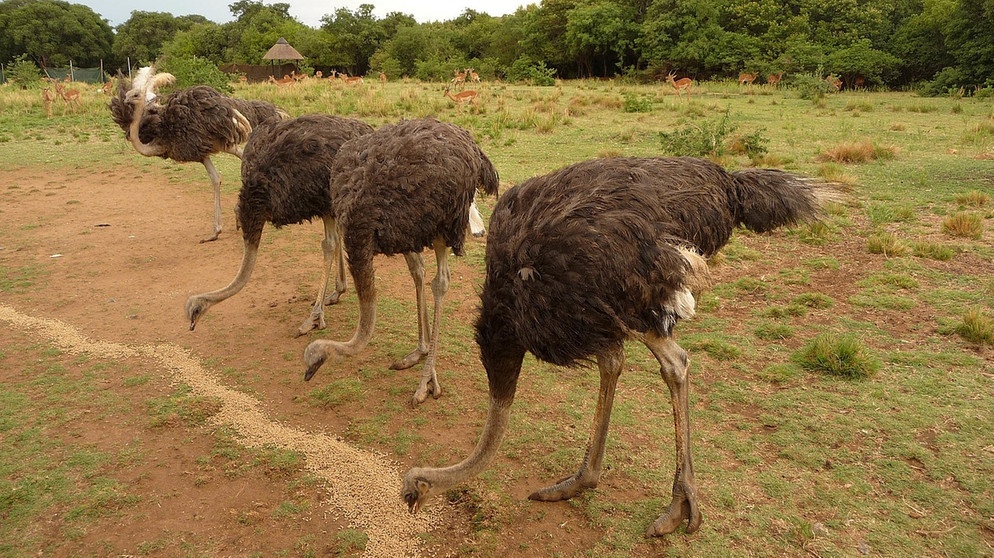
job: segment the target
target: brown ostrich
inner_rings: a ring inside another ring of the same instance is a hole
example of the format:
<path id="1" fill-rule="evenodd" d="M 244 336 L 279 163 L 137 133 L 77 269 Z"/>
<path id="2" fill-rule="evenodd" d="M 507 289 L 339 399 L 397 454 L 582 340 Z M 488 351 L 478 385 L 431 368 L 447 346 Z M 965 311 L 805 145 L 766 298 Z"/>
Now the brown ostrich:
<path id="1" fill-rule="evenodd" d="M 406 369 L 423 360 L 422 379 L 413 399 L 416 404 L 423 402 L 429 393 L 437 398 L 441 395 L 435 365 L 443 299 L 449 284 L 448 250 L 462 256 L 470 206 L 477 188 L 488 194 L 497 194 L 498 176 L 492 164 L 466 131 L 454 125 L 428 118 L 409 120 L 386 126 L 349 142 L 342 147 L 332 167 L 332 203 L 336 210 L 360 307 L 359 325 L 348 342 L 317 340 L 309 344 L 304 353 L 306 368 L 305 380 L 309 380 L 328 358 L 352 355 L 362 350 L 372 337 L 376 317 L 373 257 L 377 254 L 404 254 L 414 282 L 417 296 L 419 341 L 417 347 L 407 356 L 392 364 L 392 369 Z M 432 282 L 434 313 L 429 336 L 428 312 L 424 290 L 424 264 L 421 252 L 429 246 L 435 251 L 438 272 Z"/>
<path id="2" fill-rule="evenodd" d="M 371 126 L 358 120 L 322 114 L 312 114 L 289 120 L 271 120 L 255 128 L 244 148 L 241 167 L 242 185 L 236 210 L 236 220 L 242 230 L 245 249 L 240 269 L 230 284 L 219 290 L 191 296 L 185 305 L 191 331 L 211 306 L 238 293 L 248 281 L 254 268 L 264 226 L 268 221 L 277 227 L 322 218 L 326 237 L 322 243 L 324 270 L 322 283 L 311 313 L 298 330 L 298 336 L 325 326 L 324 305 L 337 303 L 340 296 L 346 289 L 344 256 L 337 232 L 335 212 L 332 205 L 329 186 L 331 164 L 340 147 L 347 141 L 374 130 Z M 325 295 L 332 267 L 338 261 L 335 290 L 326 300 Z"/>
<path id="3" fill-rule="evenodd" d="M 489 382 L 489 414 L 479 443 L 469 457 L 452 467 L 411 469 L 405 475 L 402 495 L 413 514 L 429 498 L 483 471 L 494 459 L 508 422 L 524 355 L 529 351 L 541 360 L 563 366 L 574 366 L 596 359 L 600 374 L 600 388 L 591 437 L 578 472 L 529 496 L 532 500 L 561 501 L 598 486 L 615 389 L 624 361 L 623 342 L 629 338 L 643 342 L 654 355 L 671 394 L 675 427 L 676 463 L 670 508 L 647 529 L 650 536 L 670 534 L 686 521 L 686 532 L 695 532 L 701 522 L 691 456 L 688 393 L 688 355 L 672 338 L 677 321 L 695 315 L 694 293 L 707 284 L 707 258 L 724 246 L 737 225 L 759 232 L 816 218 L 822 186 L 782 171 L 753 169 L 730 173 L 708 161 L 689 158 L 613 158 L 583 162 L 525 182 L 503 194 L 492 215 L 486 252 L 486 275 L 481 297 L 481 312 L 476 323 L 476 338 Z"/>
<path id="4" fill-rule="evenodd" d="M 205 166 L 214 188 L 214 210 L 213 233 L 200 242 L 216 241 L 221 231 L 221 178 L 211 159 L 211 155 L 222 152 L 241 157 L 240 145 L 246 141 L 253 127 L 270 118 L 289 119 L 287 113 L 265 101 L 237 99 L 225 96 L 209 86 L 196 86 L 177 91 L 161 101 L 156 95 L 158 87 L 173 82 L 173 77 L 168 74 L 156 74 L 152 66 L 140 70 L 133 83 L 120 78 L 117 95 L 111 99 L 110 108 L 114 120 L 125 132 L 137 152 L 144 156 L 168 158 L 178 162 L 200 162 Z"/>

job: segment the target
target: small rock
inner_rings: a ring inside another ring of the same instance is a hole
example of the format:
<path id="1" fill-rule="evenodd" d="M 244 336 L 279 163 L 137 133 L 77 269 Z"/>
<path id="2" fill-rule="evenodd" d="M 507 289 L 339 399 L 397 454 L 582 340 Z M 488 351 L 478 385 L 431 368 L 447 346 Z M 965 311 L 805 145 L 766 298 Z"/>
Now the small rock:
<path id="1" fill-rule="evenodd" d="M 863 555 L 869 555 L 870 553 L 870 548 L 866 541 L 860 541 L 857 548 L 859 552 Z"/>
<path id="2" fill-rule="evenodd" d="M 830 533 L 829 529 L 821 522 L 815 522 L 812 526 L 812 531 L 815 536 L 822 537 L 827 537 Z"/>

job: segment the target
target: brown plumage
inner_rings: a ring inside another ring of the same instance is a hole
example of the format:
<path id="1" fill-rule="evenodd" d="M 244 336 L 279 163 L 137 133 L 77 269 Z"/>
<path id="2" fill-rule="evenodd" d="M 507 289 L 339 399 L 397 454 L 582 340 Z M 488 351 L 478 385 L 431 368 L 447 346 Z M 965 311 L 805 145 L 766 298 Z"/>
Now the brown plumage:
<path id="1" fill-rule="evenodd" d="M 342 147 L 332 168 L 332 203 L 336 208 L 356 292 L 360 302 L 359 325 L 352 339 L 344 343 L 321 340 L 312 342 L 305 351 L 306 379 L 310 378 L 329 357 L 350 355 L 362 350 L 371 338 L 375 321 L 374 254 L 404 254 L 415 283 L 418 305 L 419 343 L 415 350 L 391 366 L 396 369 L 407 368 L 425 359 L 421 384 L 414 397 L 416 404 L 424 401 L 429 393 L 436 397 L 442 393 L 435 372 L 435 357 L 443 299 L 449 280 L 447 257 L 449 247 L 456 256 L 462 254 L 471 204 L 477 188 L 488 194 L 497 194 L 498 178 L 493 165 L 465 130 L 454 125 L 428 118 L 402 121 L 351 141 Z M 427 307 L 423 286 L 424 266 L 421 252 L 429 246 L 435 251 L 438 272 L 432 283 L 434 311 L 430 340 Z"/>
<path id="2" fill-rule="evenodd" d="M 199 162 L 204 165 L 211 179 L 214 190 L 214 214 L 213 233 L 201 241 L 215 241 L 221 231 L 220 185 L 221 178 L 210 158 L 215 153 L 225 152 L 241 157 L 241 147 L 253 128 L 269 118 L 282 119 L 289 118 L 288 114 L 271 104 L 263 101 L 249 101 L 228 97 L 208 86 L 196 86 L 180 90 L 162 99 L 154 96 L 155 78 L 168 75 L 159 74 L 133 87 L 128 80 L 120 79 L 117 94 L 110 102 L 110 111 L 115 122 L 125 131 L 125 135 L 140 154 L 171 159 L 180 162 Z M 143 73 L 154 74 L 152 69 L 143 69 Z"/>
<path id="3" fill-rule="evenodd" d="M 239 292 L 249 280 L 254 266 L 264 226 L 268 222 L 278 227 L 322 218 L 326 237 L 322 243 L 324 259 L 324 274 L 320 290 L 310 315 L 298 329 L 298 335 L 325 327 L 324 304 L 335 304 L 345 289 L 345 262 L 336 227 L 336 215 L 331 200 L 330 182 L 332 161 L 345 142 L 373 131 L 371 126 L 358 120 L 323 114 L 312 114 L 285 121 L 272 119 L 254 129 L 244 149 L 241 168 L 242 184 L 235 216 L 243 234 L 244 254 L 239 272 L 229 285 L 219 290 L 191 296 L 185 305 L 191 331 L 209 307 Z M 335 261 L 339 263 L 335 291 L 325 300 L 327 284 Z"/>
<path id="4" fill-rule="evenodd" d="M 587 453 L 577 473 L 529 496 L 544 501 L 567 499 L 598 485 L 616 383 L 624 362 L 623 341 L 633 339 L 643 342 L 656 357 L 673 399 L 677 462 L 670 509 L 649 528 L 649 535 L 665 535 L 686 522 L 688 533 L 697 529 L 701 522 L 689 443 L 690 435 L 686 352 L 673 341 L 673 328 L 679 320 L 694 315 L 694 292 L 707 285 L 707 267 L 704 259 L 723 247 L 737 225 L 761 232 L 817 217 L 819 185 L 782 171 L 753 169 L 731 173 L 708 161 L 689 158 L 613 158 L 583 162 L 525 182 L 503 194 L 491 217 L 480 315 L 476 324 L 476 338 L 489 381 L 490 409 L 485 429 L 474 452 L 461 463 L 445 468 L 414 468 L 406 473 L 402 495 L 413 513 L 429 498 L 483 471 L 493 459 L 507 426 L 524 354 L 529 351 L 542 360 L 569 367 L 595 359 L 601 375 L 600 393 Z"/>

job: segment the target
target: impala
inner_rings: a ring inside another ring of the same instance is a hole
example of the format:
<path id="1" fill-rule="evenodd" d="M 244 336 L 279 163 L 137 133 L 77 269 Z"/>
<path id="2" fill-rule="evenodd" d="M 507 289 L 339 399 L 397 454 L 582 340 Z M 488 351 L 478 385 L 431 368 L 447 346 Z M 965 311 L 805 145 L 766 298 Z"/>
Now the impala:
<path id="1" fill-rule="evenodd" d="M 79 105 L 81 95 L 80 91 L 75 89 L 65 90 L 62 83 L 56 82 L 55 85 L 57 94 L 61 97 L 66 104 L 63 108 L 63 115 L 65 114 L 66 108 L 71 108 L 74 115 Z"/>
<path id="2" fill-rule="evenodd" d="M 739 85 L 749 85 L 751 86 L 758 76 L 754 73 L 740 73 L 738 80 Z"/>
<path id="3" fill-rule="evenodd" d="M 478 92 L 474 90 L 468 90 L 462 91 L 454 95 L 451 94 L 449 87 L 445 87 L 443 96 L 447 97 L 456 102 L 458 110 L 461 114 L 463 104 L 468 102 L 471 104 L 478 110 Z"/>
<path id="4" fill-rule="evenodd" d="M 693 81 L 691 78 L 682 78 L 676 81 L 674 72 L 670 72 L 667 76 L 667 80 L 674 88 L 679 98 L 682 91 L 686 91 L 688 101 L 689 99 L 690 91 Z"/>
<path id="5" fill-rule="evenodd" d="M 777 87 L 781 80 L 782 80 L 783 72 L 779 72 L 777 73 L 772 73 L 767 76 L 767 83 L 772 87 Z"/>

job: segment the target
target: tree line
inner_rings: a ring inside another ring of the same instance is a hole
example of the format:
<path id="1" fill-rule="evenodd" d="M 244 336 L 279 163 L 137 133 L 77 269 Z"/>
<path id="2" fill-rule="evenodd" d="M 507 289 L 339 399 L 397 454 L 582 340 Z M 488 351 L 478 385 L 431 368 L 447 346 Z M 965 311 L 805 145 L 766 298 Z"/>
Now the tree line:
<path id="1" fill-rule="evenodd" d="M 128 59 L 144 63 L 196 58 L 215 64 L 260 64 L 266 51 L 282 36 L 307 58 L 306 66 L 334 68 L 356 76 L 380 72 L 426 80 L 449 80 L 455 69 L 473 67 L 483 78 L 542 82 L 557 78 L 625 77 L 638 81 L 658 81 L 670 71 L 699 80 L 727 78 L 746 72 L 764 76 L 772 73 L 837 75 L 846 83 L 889 88 L 916 87 L 938 91 L 994 87 L 994 0 L 542 0 L 499 18 L 470 9 L 450 21 L 419 23 L 409 14 L 394 12 L 375 18 L 372 3 L 324 15 L 318 28 L 305 25 L 289 15 L 289 4 L 239 0 L 229 5 L 234 20 L 220 25 L 201 16 L 176 16 L 162 12 L 133 11 L 129 19 L 114 29 L 90 8 L 60 0 L 3 0 L 0 4 L 0 62 L 26 58 L 40 66 L 87 65 L 123 66 Z"/>

